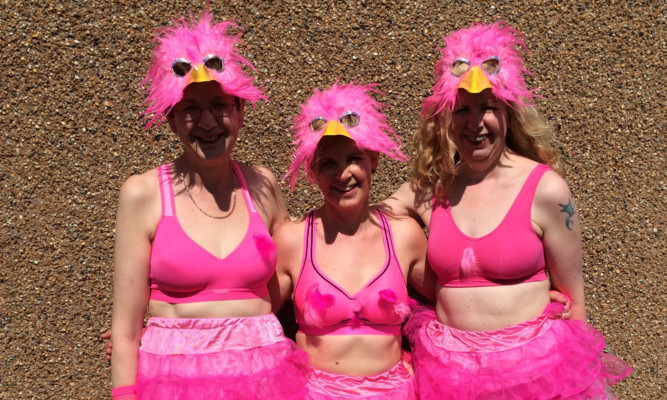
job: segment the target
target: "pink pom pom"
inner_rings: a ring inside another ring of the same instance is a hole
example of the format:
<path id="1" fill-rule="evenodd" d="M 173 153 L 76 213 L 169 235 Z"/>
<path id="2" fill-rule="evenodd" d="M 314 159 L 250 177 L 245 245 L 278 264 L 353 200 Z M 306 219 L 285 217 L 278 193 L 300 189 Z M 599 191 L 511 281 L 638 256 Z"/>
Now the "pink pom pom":
<path id="1" fill-rule="evenodd" d="M 411 310 L 410 306 L 406 303 L 401 302 L 395 305 L 394 310 L 395 314 L 401 319 L 405 319 L 411 314 Z"/>
<path id="2" fill-rule="evenodd" d="M 396 302 L 398 298 L 397 294 L 394 291 L 390 289 L 385 289 L 383 290 L 382 290 L 378 293 L 380 298 L 384 301 L 392 304 Z"/>
<path id="3" fill-rule="evenodd" d="M 319 290 L 317 283 L 308 291 L 303 309 L 303 317 L 306 324 L 319 327 L 323 327 L 324 325 L 323 321 L 324 315 L 327 309 L 335 304 L 335 297 L 330 294 L 322 294 Z"/>
<path id="4" fill-rule="evenodd" d="M 389 289 L 383 289 L 378 294 L 380 298 L 380 305 L 383 309 L 387 310 L 391 310 L 395 315 L 401 319 L 407 318 L 410 314 L 410 307 L 409 302 L 410 300 L 415 301 L 410 298 L 407 303 L 405 302 L 397 302 L 398 298 L 397 294 L 393 290 Z"/>
<path id="5" fill-rule="evenodd" d="M 259 253 L 264 260 L 272 260 L 276 253 L 276 249 L 275 242 L 269 237 L 265 235 L 259 234 L 255 234 L 253 237 L 256 247 Z"/>

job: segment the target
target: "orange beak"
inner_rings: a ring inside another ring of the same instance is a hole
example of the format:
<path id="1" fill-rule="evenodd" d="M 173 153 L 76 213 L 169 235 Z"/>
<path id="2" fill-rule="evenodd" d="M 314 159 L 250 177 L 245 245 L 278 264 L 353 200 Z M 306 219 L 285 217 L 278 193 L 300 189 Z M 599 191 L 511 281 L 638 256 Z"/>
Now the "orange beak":
<path id="1" fill-rule="evenodd" d="M 320 137 L 329 136 L 334 136 L 339 135 L 347 137 L 354 140 L 347 130 L 342 124 L 335 120 L 328 121 L 328 123 L 324 132 Z"/>
<path id="2" fill-rule="evenodd" d="M 473 66 L 466 74 L 459 83 L 458 88 L 463 89 L 471 93 L 479 93 L 486 89 L 492 88 L 493 86 L 479 66 Z"/>
<path id="3" fill-rule="evenodd" d="M 208 68 L 206 68 L 202 63 L 193 65 L 189 75 L 189 80 L 188 84 L 192 83 L 196 83 L 212 81 L 217 81 L 217 79 L 210 73 Z"/>

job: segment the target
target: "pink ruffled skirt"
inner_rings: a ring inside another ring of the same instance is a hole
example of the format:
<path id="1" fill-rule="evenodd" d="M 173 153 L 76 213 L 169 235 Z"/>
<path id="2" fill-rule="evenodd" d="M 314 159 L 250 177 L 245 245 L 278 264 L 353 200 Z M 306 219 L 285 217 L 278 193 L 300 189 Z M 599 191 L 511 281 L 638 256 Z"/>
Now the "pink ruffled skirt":
<path id="1" fill-rule="evenodd" d="M 273 314 L 255 317 L 200 319 L 160 318 L 150 318 L 143 334 L 140 349 L 136 385 L 138 398 L 159 400 L 228 399 L 304 399 L 307 392 L 306 377 L 309 367 L 307 354 L 298 348 L 295 343 L 284 336 L 281 325 Z"/>
<path id="2" fill-rule="evenodd" d="M 414 384 L 412 376 L 401 360 L 398 364 L 388 371 L 377 375 L 359 376 L 354 376 L 332 373 L 312 368 L 308 377 L 308 400 L 317 400 L 361 399 L 368 400 L 415 400 Z"/>
<path id="3" fill-rule="evenodd" d="M 543 314 L 534 319 L 504 329 L 492 331 L 463 331 L 446 326 L 438 321 L 433 310 L 420 307 L 406 324 L 404 330 L 412 346 L 416 389 L 419 399 L 615 399 L 608 387 L 629 375 L 632 369 L 629 365 L 614 356 L 602 352 L 605 346 L 604 336 L 591 326 L 580 321 L 552 319 L 548 317 L 562 311 L 562 304 L 551 302 Z"/>

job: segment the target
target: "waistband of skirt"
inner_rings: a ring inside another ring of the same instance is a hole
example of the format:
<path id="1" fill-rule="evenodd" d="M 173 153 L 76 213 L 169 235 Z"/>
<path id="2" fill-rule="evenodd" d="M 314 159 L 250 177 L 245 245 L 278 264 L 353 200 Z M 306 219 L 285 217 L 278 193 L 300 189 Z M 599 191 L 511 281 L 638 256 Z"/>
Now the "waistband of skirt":
<path id="1" fill-rule="evenodd" d="M 397 364 L 389 370 L 379 374 L 355 376 L 335 373 L 325 371 L 311 367 L 308 379 L 309 390 L 336 396 L 368 396 L 403 387 L 403 386 L 412 384 L 412 376 L 404 364 L 404 360 L 400 360 Z"/>
<path id="2" fill-rule="evenodd" d="M 269 345 L 286 340 L 281 325 L 274 314 L 268 314 L 260 316 L 224 318 L 167 318 L 153 317 L 149 318 L 142 336 L 140 351 L 156 354 L 202 354 L 222 351 L 241 350 Z"/>
<path id="3" fill-rule="evenodd" d="M 426 327 L 426 333 L 435 345 L 448 351 L 468 352 L 472 351 L 483 352 L 496 352 L 518 347 L 523 345 L 543 335 L 550 330 L 555 320 L 549 318 L 553 313 L 554 306 L 549 305 L 542 314 L 534 318 L 512 326 L 496 330 L 484 331 L 467 331 L 454 328 L 441 323 L 436 319 L 430 321 Z"/>

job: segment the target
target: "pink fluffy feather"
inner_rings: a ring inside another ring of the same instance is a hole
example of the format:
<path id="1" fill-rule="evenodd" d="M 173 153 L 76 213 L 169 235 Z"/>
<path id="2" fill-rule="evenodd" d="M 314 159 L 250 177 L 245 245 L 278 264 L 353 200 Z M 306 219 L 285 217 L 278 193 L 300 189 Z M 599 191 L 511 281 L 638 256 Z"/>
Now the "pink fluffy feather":
<path id="1" fill-rule="evenodd" d="M 432 90 L 433 94 L 426 99 L 422 105 L 422 112 L 424 117 L 429 117 L 440 112 L 445 109 L 452 110 L 456 100 L 459 82 L 464 77 L 452 75 L 451 69 L 452 63 L 459 58 L 467 59 L 472 67 L 481 63 L 494 56 L 500 58 L 500 70 L 495 74 L 489 75 L 485 74 L 493 86 L 492 91 L 495 96 L 508 104 L 513 103 L 523 106 L 533 105 L 524 103 L 532 97 L 537 97 L 532 90 L 528 90 L 525 83 L 524 75 L 533 75 L 526 67 L 520 50 L 528 51 L 524 42 L 525 36 L 518 31 L 508 26 L 502 21 L 487 25 L 474 24 L 468 28 L 456 31 L 443 38 L 445 42 L 445 47 L 440 49 L 442 56 L 436 64 L 435 72 L 437 80 Z"/>
<path id="2" fill-rule="evenodd" d="M 205 58 L 211 55 L 218 55 L 224 62 L 224 69 L 220 72 L 213 70 L 208 70 L 222 86 L 224 92 L 255 103 L 266 98 L 259 87 L 254 86 L 254 79 L 243 71 L 244 66 L 254 70 L 253 65 L 236 51 L 236 46 L 239 42 L 239 35 L 228 35 L 229 28 L 238 28 L 235 22 L 226 20 L 212 25 L 212 15 L 206 10 L 197 22 L 191 14 L 189 25 L 183 18 L 173 21 L 173 27 L 165 27 L 158 30 L 153 40 L 158 43 L 153 51 L 150 67 L 141 85 L 147 91 L 147 97 L 143 104 L 146 108 L 141 114 L 148 119 L 146 129 L 159 126 L 173 106 L 180 101 L 184 90 L 188 83 L 187 77 L 176 76 L 171 69 L 172 63 L 179 59 L 185 59 L 193 64 L 202 63 Z"/>
<path id="3" fill-rule="evenodd" d="M 356 113 L 361 117 L 358 126 L 347 129 L 358 146 L 364 149 L 383 153 L 391 158 L 405 162 L 407 158 L 400 149 L 401 141 L 389 124 L 385 115 L 382 111 L 383 105 L 372 98 L 369 93 L 378 91 L 374 89 L 375 84 L 364 85 L 335 83 L 332 87 L 321 91 L 316 89 L 308 101 L 301 106 L 301 112 L 294 120 L 293 126 L 294 134 L 294 140 L 292 144 L 298 146 L 293 154 L 293 161 L 289 167 L 284 179 L 288 179 L 291 188 L 294 189 L 300 169 L 303 165 L 310 183 L 315 184 L 315 176 L 310 166 L 319 141 L 321 136 L 321 132 L 313 132 L 308 124 L 316 117 L 323 117 L 328 121 L 333 119 L 337 120 L 346 112 L 351 111 Z"/>

